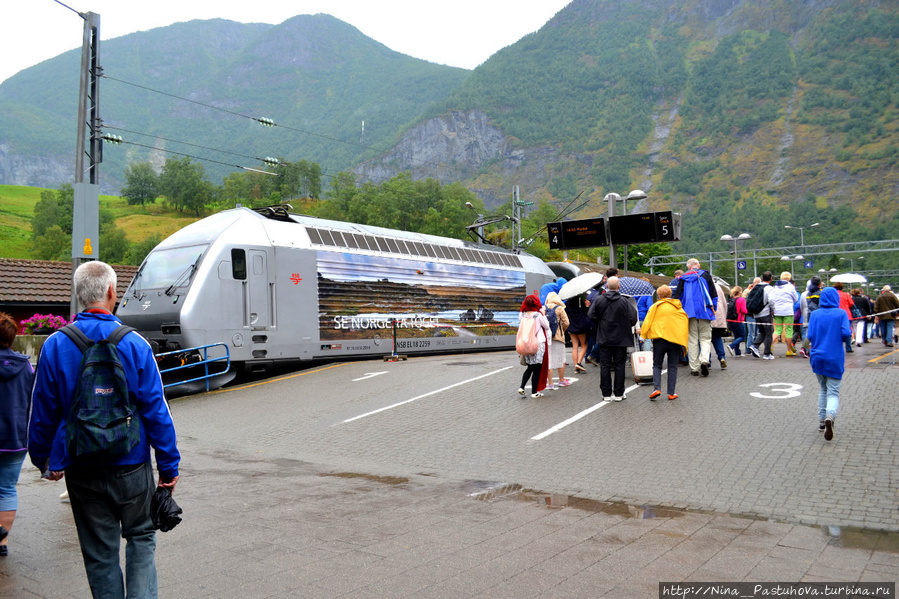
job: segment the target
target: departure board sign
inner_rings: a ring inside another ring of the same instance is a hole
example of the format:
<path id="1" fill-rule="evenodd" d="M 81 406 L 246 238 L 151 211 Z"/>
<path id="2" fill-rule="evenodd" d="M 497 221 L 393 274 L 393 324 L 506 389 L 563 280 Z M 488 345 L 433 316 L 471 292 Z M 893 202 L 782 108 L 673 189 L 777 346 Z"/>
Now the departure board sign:
<path id="1" fill-rule="evenodd" d="M 656 241 L 655 221 L 654 213 L 641 213 L 628 215 L 609 217 L 609 236 L 612 243 L 623 245 L 647 243 L 652 243 Z"/>
<path id="2" fill-rule="evenodd" d="M 609 238 L 612 243 L 623 245 L 672 241 L 679 241 L 681 237 L 681 214 L 668 211 L 663 212 L 643 213 L 609 217 Z"/>
<path id="3" fill-rule="evenodd" d="M 549 236 L 549 249 L 573 249 L 599 247 L 608 245 L 604 219 L 600 218 L 575 220 L 546 224 Z"/>

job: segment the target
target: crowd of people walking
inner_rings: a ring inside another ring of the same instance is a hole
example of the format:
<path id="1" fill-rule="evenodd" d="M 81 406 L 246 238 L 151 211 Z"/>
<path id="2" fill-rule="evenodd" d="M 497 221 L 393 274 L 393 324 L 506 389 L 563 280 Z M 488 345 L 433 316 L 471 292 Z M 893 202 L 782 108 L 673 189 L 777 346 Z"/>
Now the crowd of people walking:
<path id="1" fill-rule="evenodd" d="M 825 287 L 819 277 L 813 275 L 800 293 L 790 272 L 782 272 L 776 281 L 773 273 L 767 270 L 745 288 L 737 285 L 727 289 L 718 284 L 696 258 L 691 258 L 669 283 L 656 289 L 655 298 L 647 294 L 636 299 L 620 293 L 618 269 L 608 268 L 601 283 L 582 294 L 563 300 L 558 294 L 566 279 L 543 286 L 544 303 L 536 294 L 527 297 L 522 306 L 521 319 L 534 318 L 539 341 L 536 354 L 521 357 L 526 369 L 518 392 L 522 396 L 528 379 L 532 382 L 532 397 L 542 397 L 544 391 L 571 385 L 571 380 L 566 378 L 565 335 L 570 335 L 575 374 L 586 373 L 585 362 L 600 367 L 599 391 L 604 402 L 619 402 L 625 399 L 625 374 L 629 350 L 652 352 L 652 389 L 648 397 L 653 402 L 663 397 L 662 375 L 667 367 L 665 394 L 669 400 L 677 399 L 678 366 L 686 364 L 692 376 L 709 377 L 713 355 L 723 369 L 727 369 L 727 356 L 775 360 L 774 344 L 783 344 L 785 358 L 799 356 L 808 360 L 819 384 L 818 426 L 828 441 L 833 439 L 846 354 L 878 337 L 886 347 L 893 347 L 895 339 L 894 323 L 899 310 L 899 300 L 887 284 L 873 300 L 858 289 L 846 292 L 841 282 Z M 732 339 L 726 346 L 723 340 L 731 335 Z"/>

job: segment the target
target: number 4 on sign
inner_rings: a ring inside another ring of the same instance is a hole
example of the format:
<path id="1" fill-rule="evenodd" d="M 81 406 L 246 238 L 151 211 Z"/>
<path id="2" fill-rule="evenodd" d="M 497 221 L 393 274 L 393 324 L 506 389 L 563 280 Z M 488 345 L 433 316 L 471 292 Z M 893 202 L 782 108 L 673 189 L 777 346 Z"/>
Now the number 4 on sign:
<path id="1" fill-rule="evenodd" d="M 749 393 L 753 397 L 764 399 L 783 399 L 795 397 L 799 397 L 801 394 L 802 385 L 790 383 L 766 383 L 758 385 L 761 387 L 768 387 L 773 395 L 768 395 L 759 392 Z"/>

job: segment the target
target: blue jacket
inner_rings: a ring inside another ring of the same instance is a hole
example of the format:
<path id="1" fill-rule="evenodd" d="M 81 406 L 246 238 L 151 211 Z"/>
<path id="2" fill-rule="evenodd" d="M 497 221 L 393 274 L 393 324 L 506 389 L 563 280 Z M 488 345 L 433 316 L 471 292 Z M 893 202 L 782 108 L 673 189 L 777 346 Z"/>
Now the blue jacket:
<path id="1" fill-rule="evenodd" d="M 49 470 L 62 471 L 72 463 L 66 447 L 65 436 L 66 420 L 77 385 L 82 352 L 65 334 L 57 332 L 51 335 L 43 345 L 36 373 L 29 427 L 28 449 L 32 463 L 43 471 L 49 461 Z M 137 333 L 129 333 L 117 345 L 124 368 L 131 400 L 141 417 L 141 439 L 139 444 L 127 455 L 96 461 L 96 465 L 127 465 L 144 463 L 150 461 L 150 446 L 154 447 L 160 477 L 170 479 L 177 475 L 180 460 L 172 418 L 164 396 L 162 380 L 151 347 L 147 341 Z M 87 336 L 96 341 L 106 337 L 121 323 L 114 315 L 101 313 L 79 313 L 76 317 L 76 324 Z"/>
<path id="2" fill-rule="evenodd" d="M 811 343 L 810 363 L 814 373 L 836 379 L 841 379 L 844 371 L 845 355 L 844 350 L 845 344 L 851 337 L 851 331 L 848 316 L 845 310 L 839 307 L 840 300 L 838 291 L 832 287 L 826 287 L 821 291 L 819 308 L 810 314 L 807 336 Z"/>
<path id="3" fill-rule="evenodd" d="M 699 269 L 689 271 L 680 276 L 677 291 L 671 298 L 680 300 L 684 310 L 690 318 L 709 320 L 714 320 L 717 307 L 717 291 L 713 291 L 714 283 L 707 271 Z"/>
<path id="4" fill-rule="evenodd" d="M 642 322 L 645 318 L 649 310 L 653 303 L 652 296 L 640 296 L 637 298 L 638 320 Z"/>
<path id="5" fill-rule="evenodd" d="M 0 452 L 17 452 L 24 451 L 27 447 L 27 424 L 34 373 L 28 358 L 9 349 L 0 349 Z"/>

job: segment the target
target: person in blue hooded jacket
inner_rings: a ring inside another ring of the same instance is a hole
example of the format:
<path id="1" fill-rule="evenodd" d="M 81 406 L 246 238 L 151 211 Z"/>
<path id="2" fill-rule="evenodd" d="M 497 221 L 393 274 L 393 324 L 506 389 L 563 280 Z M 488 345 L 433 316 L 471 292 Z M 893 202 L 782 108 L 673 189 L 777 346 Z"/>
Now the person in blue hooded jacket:
<path id="1" fill-rule="evenodd" d="M 819 308 L 810 314 L 808 328 L 808 338 L 811 344 L 810 361 L 812 369 L 817 377 L 819 385 L 818 411 L 819 421 L 819 429 L 824 431 L 824 438 L 829 441 L 833 438 L 835 421 L 839 402 L 839 392 L 845 364 L 844 348 L 852 333 L 846 311 L 840 307 L 840 298 L 836 289 L 828 287 L 821 291 Z"/>
<path id="2" fill-rule="evenodd" d="M 33 370 L 27 357 L 12 350 L 12 345 L 17 333 L 18 327 L 14 319 L 7 314 L 0 312 L 0 558 L 8 555 L 8 534 L 14 522 L 18 506 L 18 497 L 16 488 L 27 449 L 27 423 L 33 377 Z"/>
<path id="3" fill-rule="evenodd" d="M 155 485 L 149 448 L 154 447 L 159 478 L 158 486 L 173 489 L 178 479 L 180 458 L 172 418 L 164 396 L 162 380 L 150 344 L 136 332 L 127 333 L 117 345 L 127 382 L 130 401 L 140 418 L 140 441 L 129 453 L 119 456 L 105 455 L 89 459 L 72 460 L 66 444 L 66 416 L 70 410 L 78 383 L 82 351 L 65 333 L 55 332 L 43 345 L 36 372 L 28 430 L 28 449 L 31 461 L 50 480 L 65 479 L 89 584 L 94 597 L 126 597 L 149 597 L 157 597 L 157 573 L 155 563 L 156 538 L 149 508 Z M 75 317 L 75 326 L 95 342 L 104 339 L 122 324 L 112 313 L 116 303 L 116 274 L 110 266 L 100 261 L 91 261 L 78 266 L 72 278 L 77 300 L 86 308 Z M 121 537 L 126 540 L 126 575 L 124 581 L 119 560 Z"/>

